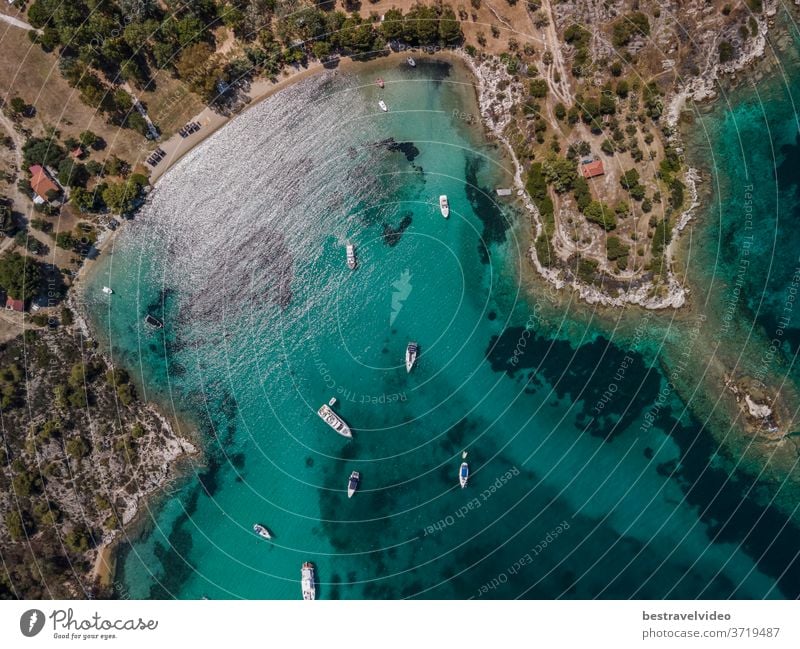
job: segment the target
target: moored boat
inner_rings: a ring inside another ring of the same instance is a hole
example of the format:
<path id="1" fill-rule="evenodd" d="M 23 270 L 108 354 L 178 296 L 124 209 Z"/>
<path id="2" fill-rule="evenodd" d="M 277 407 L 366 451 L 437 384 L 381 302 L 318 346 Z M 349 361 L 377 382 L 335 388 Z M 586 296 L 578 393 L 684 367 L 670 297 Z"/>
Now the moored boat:
<path id="1" fill-rule="evenodd" d="M 469 475 L 469 467 L 467 462 L 462 462 L 460 466 L 459 473 L 459 482 L 462 489 L 466 487 L 468 481 Z"/>
<path id="2" fill-rule="evenodd" d="M 383 79 L 382 78 L 378 78 L 376 81 L 377 85 L 381 88 L 383 88 L 385 87 L 385 83 Z"/>
<path id="3" fill-rule="evenodd" d="M 382 111 L 387 112 L 388 110 L 388 108 L 386 104 L 383 100 L 379 100 L 378 104 Z"/>
<path id="4" fill-rule="evenodd" d="M 352 438 L 352 431 L 343 419 L 326 404 L 320 407 L 317 414 L 332 428 L 341 435 L 348 438 Z"/>
<path id="5" fill-rule="evenodd" d="M 102 289 L 102 291 L 106 294 L 113 294 L 113 290 L 109 287 L 105 286 Z"/>
<path id="6" fill-rule="evenodd" d="M 416 63 L 414 59 L 412 57 L 408 57 L 407 60 L 408 65 L 412 67 L 416 67 Z"/>
<path id="7" fill-rule="evenodd" d="M 357 471 L 353 471 L 350 476 L 348 483 L 348 498 L 352 498 L 359 486 L 360 482 L 360 473 Z"/>
<path id="8" fill-rule="evenodd" d="M 316 595 L 315 582 L 316 578 L 314 564 L 310 562 L 303 562 L 301 570 L 301 585 L 303 597 L 304 600 L 315 600 Z"/>
<path id="9" fill-rule="evenodd" d="M 145 324 L 158 329 L 163 328 L 164 325 L 162 321 L 148 313 L 144 319 Z"/>
<path id="10" fill-rule="evenodd" d="M 263 538 L 268 539 L 272 539 L 272 535 L 268 529 L 264 526 L 257 523 L 253 525 L 253 531 L 257 534 Z"/>
<path id="11" fill-rule="evenodd" d="M 448 218 L 450 209 L 449 207 L 449 203 L 448 199 L 446 195 L 439 195 L 439 205 L 441 213 L 444 218 Z"/>
<path id="12" fill-rule="evenodd" d="M 346 246 L 346 255 L 348 268 L 354 270 L 357 266 L 357 262 L 355 256 L 354 245 L 348 242 Z"/>
<path id="13" fill-rule="evenodd" d="M 405 358 L 405 364 L 408 374 L 410 372 L 416 363 L 419 351 L 419 345 L 415 342 L 409 342 L 407 346 Z"/>

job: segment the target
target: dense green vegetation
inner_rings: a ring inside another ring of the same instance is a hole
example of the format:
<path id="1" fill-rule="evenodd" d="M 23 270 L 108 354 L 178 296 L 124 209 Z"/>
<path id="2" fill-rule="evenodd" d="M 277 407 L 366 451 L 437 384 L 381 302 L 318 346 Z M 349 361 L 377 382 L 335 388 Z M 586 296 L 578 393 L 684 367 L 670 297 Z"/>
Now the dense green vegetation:
<path id="1" fill-rule="evenodd" d="M 628 45 L 636 35 L 646 36 L 650 34 L 650 27 L 648 19 L 642 12 L 636 11 L 621 17 L 614 22 L 612 26 L 612 41 L 615 47 L 623 47 Z"/>
<path id="2" fill-rule="evenodd" d="M 4 419 L 0 449 L 0 493 L 8 495 L 0 500 L 0 529 L 4 567 L 0 572 L 0 599 L 93 596 L 108 596 L 112 593 L 98 589 L 89 579 L 93 549 L 101 542 L 105 530 L 119 529 L 124 494 L 134 494 L 164 462 L 152 452 L 165 446 L 160 423 L 137 401 L 127 373 L 109 367 L 88 339 L 49 331 L 28 331 L 25 336 L 0 344 L 0 410 Z M 33 372 L 37 380 L 26 380 Z M 25 365 L 16 360 L 25 357 Z"/>
<path id="3" fill-rule="evenodd" d="M 582 26 L 574 22 L 566 28 L 564 32 L 564 41 L 575 48 L 575 52 L 573 60 L 572 72 L 574 76 L 579 77 L 586 76 L 588 70 L 586 69 L 590 60 L 589 53 L 589 45 L 591 38 L 590 32 Z"/>
<path id="4" fill-rule="evenodd" d="M 589 222 L 594 223 L 601 226 L 604 230 L 609 231 L 616 228 L 617 222 L 615 212 L 607 205 L 600 201 L 592 200 L 584 210 L 584 215 Z"/>
<path id="5" fill-rule="evenodd" d="M 276 15 L 277 2 L 266 0 L 255 7 L 249 0 L 195 0 L 189 3 L 173 0 L 160 3 L 153 0 L 75 0 L 67 4 L 59 0 L 36 0 L 30 5 L 29 21 L 43 32 L 31 37 L 47 51 L 59 51 L 61 73 L 89 105 L 103 112 L 112 123 L 147 133 L 147 123 L 133 105 L 133 98 L 120 85 L 126 82 L 139 89 L 154 88 L 157 71 L 166 70 L 184 80 L 191 90 L 208 102 L 223 101 L 230 85 L 257 72 L 275 76 L 285 64 L 304 63 L 308 55 L 324 60 L 336 54 L 361 55 L 385 48 L 386 41 L 395 40 L 411 44 L 453 46 L 464 40 L 456 14 L 448 5 L 414 6 L 405 14 L 392 8 L 380 25 L 355 13 L 332 10 L 331 2 L 302 7 Z M 245 56 L 228 60 L 215 54 L 217 45 L 213 30 L 222 25 L 229 26 L 244 46 Z M 349 10 L 357 9 L 358 4 L 344 3 Z"/>
<path id="6" fill-rule="evenodd" d="M 38 263 L 15 252 L 6 252 L 0 259 L 0 284 L 9 296 L 15 299 L 26 301 L 35 296 L 40 289 L 41 271 Z"/>
<path id="7" fill-rule="evenodd" d="M 607 257 L 609 261 L 617 261 L 617 266 L 623 269 L 627 266 L 627 259 L 631 249 L 615 235 L 609 235 L 606 240 L 606 247 Z"/>
<path id="8" fill-rule="evenodd" d="M 558 193 L 564 193 L 572 190 L 578 177 L 577 165 L 574 161 L 554 156 L 547 159 L 542 166 L 542 171 L 546 180 L 553 188 Z"/>
<path id="9" fill-rule="evenodd" d="M 556 258 L 552 243 L 552 237 L 555 231 L 554 206 L 548 192 L 547 182 L 544 176 L 542 164 L 537 162 L 531 165 L 527 175 L 526 186 L 527 191 L 539 211 L 543 226 L 543 230 L 535 242 L 537 257 L 543 266 L 551 266 L 555 263 Z"/>

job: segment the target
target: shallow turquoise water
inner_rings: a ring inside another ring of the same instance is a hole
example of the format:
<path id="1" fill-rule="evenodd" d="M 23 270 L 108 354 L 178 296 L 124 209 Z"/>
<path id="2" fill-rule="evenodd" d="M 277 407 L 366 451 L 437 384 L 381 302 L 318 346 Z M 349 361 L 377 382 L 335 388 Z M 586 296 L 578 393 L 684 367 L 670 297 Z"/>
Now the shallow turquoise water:
<path id="1" fill-rule="evenodd" d="M 297 598 L 301 562 L 316 562 L 321 598 L 672 597 L 774 597 L 797 594 L 796 530 L 778 511 L 755 504 L 747 478 L 738 474 L 671 389 L 659 367 L 658 346 L 644 340 L 607 340 L 602 329 L 543 308 L 521 291 L 516 270 L 524 251 L 517 214 L 493 200 L 493 188 L 510 183 L 498 154 L 468 122 L 454 117 L 453 110 L 475 115 L 474 93 L 461 68 L 422 62 L 415 72 L 391 64 L 379 70 L 388 87 L 382 93 L 371 83 L 375 74 L 329 76 L 304 82 L 250 110 L 194 151 L 161 181 L 149 204 L 102 259 L 85 292 L 95 325 L 118 361 L 139 372 L 148 396 L 189 415 L 200 424 L 206 455 L 173 490 L 145 512 L 145 529 L 124 549 L 119 577 L 123 594 L 133 597 Z M 333 395 L 356 437 L 348 442 L 323 425 L 314 412 Z M 411 375 L 401 366 L 407 341 L 420 342 L 421 360 Z M 467 450 L 472 474 L 467 490 L 457 487 L 461 451 Z M 361 491 L 350 501 L 346 497 L 347 476 L 354 468 L 362 473 Z M 344 242 L 355 243 L 360 267 L 351 273 L 344 264 Z M 257 520 L 272 528 L 274 543 L 263 543 L 249 529 Z M 146 311 L 164 319 L 166 328 L 153 333 L 140 324 Z M 450 197 L 451 219 L 438 215 L 438 194 Z M 110 301 L 98 289 L 106 283 L 116 290 Z M 387 115 L 376 109 L 379 96 L 391 107 Z"/>

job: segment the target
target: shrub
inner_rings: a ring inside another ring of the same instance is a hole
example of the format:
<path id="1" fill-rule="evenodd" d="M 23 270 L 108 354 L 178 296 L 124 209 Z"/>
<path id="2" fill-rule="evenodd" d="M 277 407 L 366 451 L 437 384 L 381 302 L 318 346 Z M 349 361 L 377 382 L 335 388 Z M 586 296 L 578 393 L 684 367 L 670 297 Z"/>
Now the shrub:
<path id="1" fill-rule="evenodd" d="M 611 235 L 606 238 L 606 250 L 608 261 L 614 261 L 623 257 L 627 257 L 630 251 L 629 247 L 616 236 Z"/>
<path id="2" fill-rule="evenodd" d="M 542 79 L 535 79 L 530 81 L 529 88 L 529 92 L 532 97 L 539 98 L 543 98 L 547 95 L 548 91 L 548 86 L 546 80 Z"/>
<path id="3" fill-rule="evenodd" d="M 609 231 L 615 229 L 617 225 L 616 216 L 609 206 L 599 201 L 594 200 L 584 209 L 584 215 L 588 221 L 600 225 L 604 230 Z"/>
<path id="4" fill-rule="evenodd" d="M 635 35 L 647 36 L 650 32 L 649 22 L 644 13 L 636 11 L 626 15 L 618 19 L 612 26 L 612 41 L 615 47 L 623 47 L 629 44 Z"/>
<path id="5" fill-rule="evenodd" d="M 729 41 L 724 40 L 719 43 L 718 48 L 719 62 L 724 64 L 730 61 L 734 58 L 734 51 L 733 47 Z"/>
<path id="6" fill-rule="evenodd" d="M 575 163 L 564 158 L 553 157 L 546 160 L 542 167 L 545 178 L 557 193 L 564 193 L 572 189 L 578 176 L 577 167 Z"/>

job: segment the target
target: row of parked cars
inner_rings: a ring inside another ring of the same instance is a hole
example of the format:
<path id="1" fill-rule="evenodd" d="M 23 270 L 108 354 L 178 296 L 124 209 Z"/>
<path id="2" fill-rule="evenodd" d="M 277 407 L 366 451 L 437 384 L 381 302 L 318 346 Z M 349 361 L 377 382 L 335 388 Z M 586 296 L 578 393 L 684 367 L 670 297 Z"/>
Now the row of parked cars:
<path id="1" fill-rule="evenodd" d="M 187 124 L 179 130 L 179 133 L 183 139 L 199 130 L 201 126 L 198 122 L 194 121 Z"/>
<path id="2" fill-rule="evenodd" d="M 146 161 L 149 166 L 154 167 L 166 156 L 166 152 L 159 147 L 148 157 Z"/>

